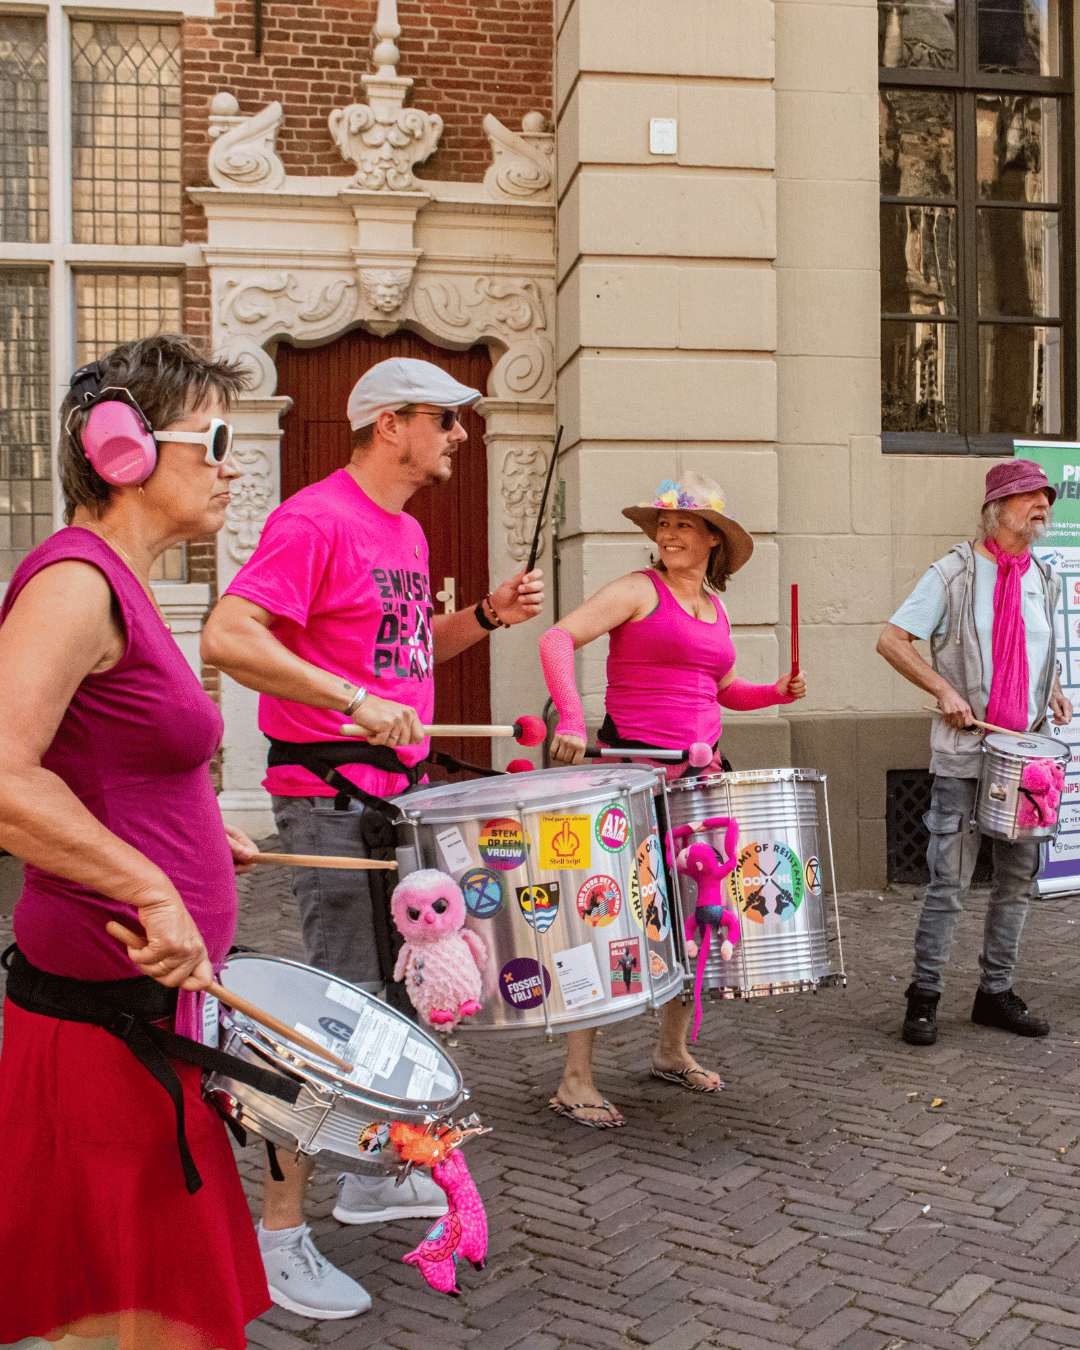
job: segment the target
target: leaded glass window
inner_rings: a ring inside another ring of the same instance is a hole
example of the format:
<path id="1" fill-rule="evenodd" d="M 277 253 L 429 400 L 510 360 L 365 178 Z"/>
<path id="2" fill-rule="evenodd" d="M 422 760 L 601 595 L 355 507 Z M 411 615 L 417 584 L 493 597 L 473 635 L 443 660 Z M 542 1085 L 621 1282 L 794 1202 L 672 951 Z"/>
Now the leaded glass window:
<path id="1" fill-rule="evenodd" d="M 47 61 L 46 23 L 43 17 L 0 15 L 0 241 L 20 243 L 43 243 L 49 240 L 49 171 Z"/>
<path id="2" fill-rule="evenodd" d="M 52 533 L 53 521 L 50 461 L 51 439 L 49 387 L 49 278 L 47 268 L 0 267 L 0 581 L 7 582 L 23 556 Z"/>
<path id="3" fill-rule="evenodd" d="M 1071 237 L 1072 140 L 1065 107 L 1072 76 L 1062 55 L 1071 49 L 1071 17 L 1053 0 L 879 0 L 879 152 L 881 196 L 882 428 L 884 450 L 1002 454 L 1015 436 L 1054 437 L 1072 433 L 1075 425 L 1075 363 L 1062 357 L 1075 346 L 1075 250 Z"/>

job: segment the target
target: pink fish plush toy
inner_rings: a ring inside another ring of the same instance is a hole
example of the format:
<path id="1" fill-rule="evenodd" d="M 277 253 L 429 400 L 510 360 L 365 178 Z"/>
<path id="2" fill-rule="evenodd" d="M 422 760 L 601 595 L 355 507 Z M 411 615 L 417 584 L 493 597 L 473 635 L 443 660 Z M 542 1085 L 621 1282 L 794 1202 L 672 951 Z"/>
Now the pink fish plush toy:
<path id="1" fill-rule="evenodd" d="M 451 877 L 438 870 L 426 869 L 412 873 L 398 884 L 391 899 L 394 922 L 406 940 L 395 965 L 394 980 L 405 979 L 408 994 L 420 1017 L 434 1027 L 453 1027 L 463 1017 L 480 1012 L 481 972 L 489 959 L 485 942 L 476 933 L 464 928 L 466 908 L 462 891 Z"/>

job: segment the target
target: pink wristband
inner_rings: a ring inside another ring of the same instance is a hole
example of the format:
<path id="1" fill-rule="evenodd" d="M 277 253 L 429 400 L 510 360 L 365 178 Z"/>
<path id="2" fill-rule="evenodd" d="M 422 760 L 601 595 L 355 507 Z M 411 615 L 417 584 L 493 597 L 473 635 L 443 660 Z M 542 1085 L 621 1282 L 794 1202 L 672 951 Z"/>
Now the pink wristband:
<path id="1" fill-rule="evenodd" d="M 574 667 L 574 640 L 567 631 L 558 627 L 552 627 L 538 640 L 543 672 L 548 689 L 561 718 L 555 734 L 575 736 L 587 741 L 583 708 L 576 686 Z"/>
<path id="2" fill-rule="evenodd" d="M 736 679 L 718 694 L 718 702 L 724 707 L 734 710 L 744 711 L 761 709 L 779 704 L 786 704 L 796 701 L 792 695 L 779 693 L 775 685 L 756 685 L 740 678 Z"/>

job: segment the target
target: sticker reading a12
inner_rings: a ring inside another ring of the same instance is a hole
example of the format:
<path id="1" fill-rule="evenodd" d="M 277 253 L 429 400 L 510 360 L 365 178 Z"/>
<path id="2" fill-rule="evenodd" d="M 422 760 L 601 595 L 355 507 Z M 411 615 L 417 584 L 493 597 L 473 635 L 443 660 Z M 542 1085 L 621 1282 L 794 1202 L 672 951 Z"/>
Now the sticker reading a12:
<path id="1" fill-rule="evenodd" d="M 526 844 L 520 823 L 512 818 L 496 818 L 484 823 L 479 833 L 478 846 L 481 859 L 486 866 L 503 871 L 513 870 L 523 865 L 526 857 Z"/>
<path id="2" fill-rule="evenodd" d="M 629 841 L 629 821 L 626 813 L 621 806 L 613 804 L 603 809 L 598 815 L 595 827 L 596 838 L 601 847 L 610 853 L 617 853 L 624 849 Z"/>

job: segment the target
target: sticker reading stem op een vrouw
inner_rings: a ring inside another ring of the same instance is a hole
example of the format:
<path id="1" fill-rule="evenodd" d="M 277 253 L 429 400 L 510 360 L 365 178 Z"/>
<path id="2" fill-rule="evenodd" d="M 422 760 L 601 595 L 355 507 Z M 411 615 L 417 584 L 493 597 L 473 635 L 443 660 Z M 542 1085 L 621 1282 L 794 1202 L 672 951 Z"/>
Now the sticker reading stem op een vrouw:
<path id="1" fill-rule="evenodd" d="M 586 815 L 541 815 L 539 819 L 540 842 L 539 865 L 541 871 L 552 871 L 573 869 L 586 870 L 591 868 L 591 816 Z"/>
<path id="2" fill-rule="evenodd" d="M 558 881 L 549 881 L 537 885 L 516 888 L 517 899 L 521 910 L 527 922 L 540 933 L 546 932 L 557 916 L 560 896 L 560 885 Z"/>
<path id="3" fill-rule="evenodd" d="M 740 851 L 732 878 L 742 914 L 756 923 L 771 926 L 778 925 L 793 917 L 801 904 L 804 892 L 803 871 L 798 859 L 787 845 L 779 841 L 752 842 Z"/>
<path id="4" fill-rule="evenodd" d="M 551 994 L 551 977 L 546 968 L 541 968 L 533 958 L 517 957 L 506 963 L 500 971 L 498 985 L 501 996 L 511 1008 L 524 1011 L 540 1006 L 544 996 Z M 543 978 L 543 995 L 541 991 L 541 969 Z"/>
<path id="5" fill-rule="evenodd" d="M 596 875 L 585 881 L 578 891 L 576 899 L 577 908 L 581 917 L 593 927 L 603 927 L 614 921 L 622 907 L 622 894 L 619 886 L 614 878 L 604 875 Z"/>
<path id="6" fill-rule="evenodd" d="M 503 871 L 515 870 L 526 861 L 526 844 L 520 823 L 512 818 L 497 818 L 486 821 L 481 828 L 478 841 L 479 852 L 482 862 L 488 867 Z"/>
<path id="7" fill-rule="evenodd" d="M 639 846 L 631 879 L 631 904 L 636 913 L 639 906 L 643 913 L 645 931 L 652 941 L 663 941 L 670 931 L 670 920 L 665 876 L 661 862 L 660 843 L 657 835 L 651 833 Z M 639 890 L 636 905 L 634 895 L 635 887 Z"/>
<path id="8" fill-rule="evenodd" d="M 492 872 L 482 868 L 474 868 L 462 875 L 458 881 L 463 893 L 467 910 L 478 919 L 490 919 L 502 909 L 505 897 L 501 880 Z"/>
<path id="9" fill-rule="evenodd" d="M 600 811 L 596 819 L 595 834 L 597 841 L 603 849 L 610 853 L 618 853 L 626 847 L 629 841 L 629 821 L 626 811 L 619 805 L 613 804 Z"/>

